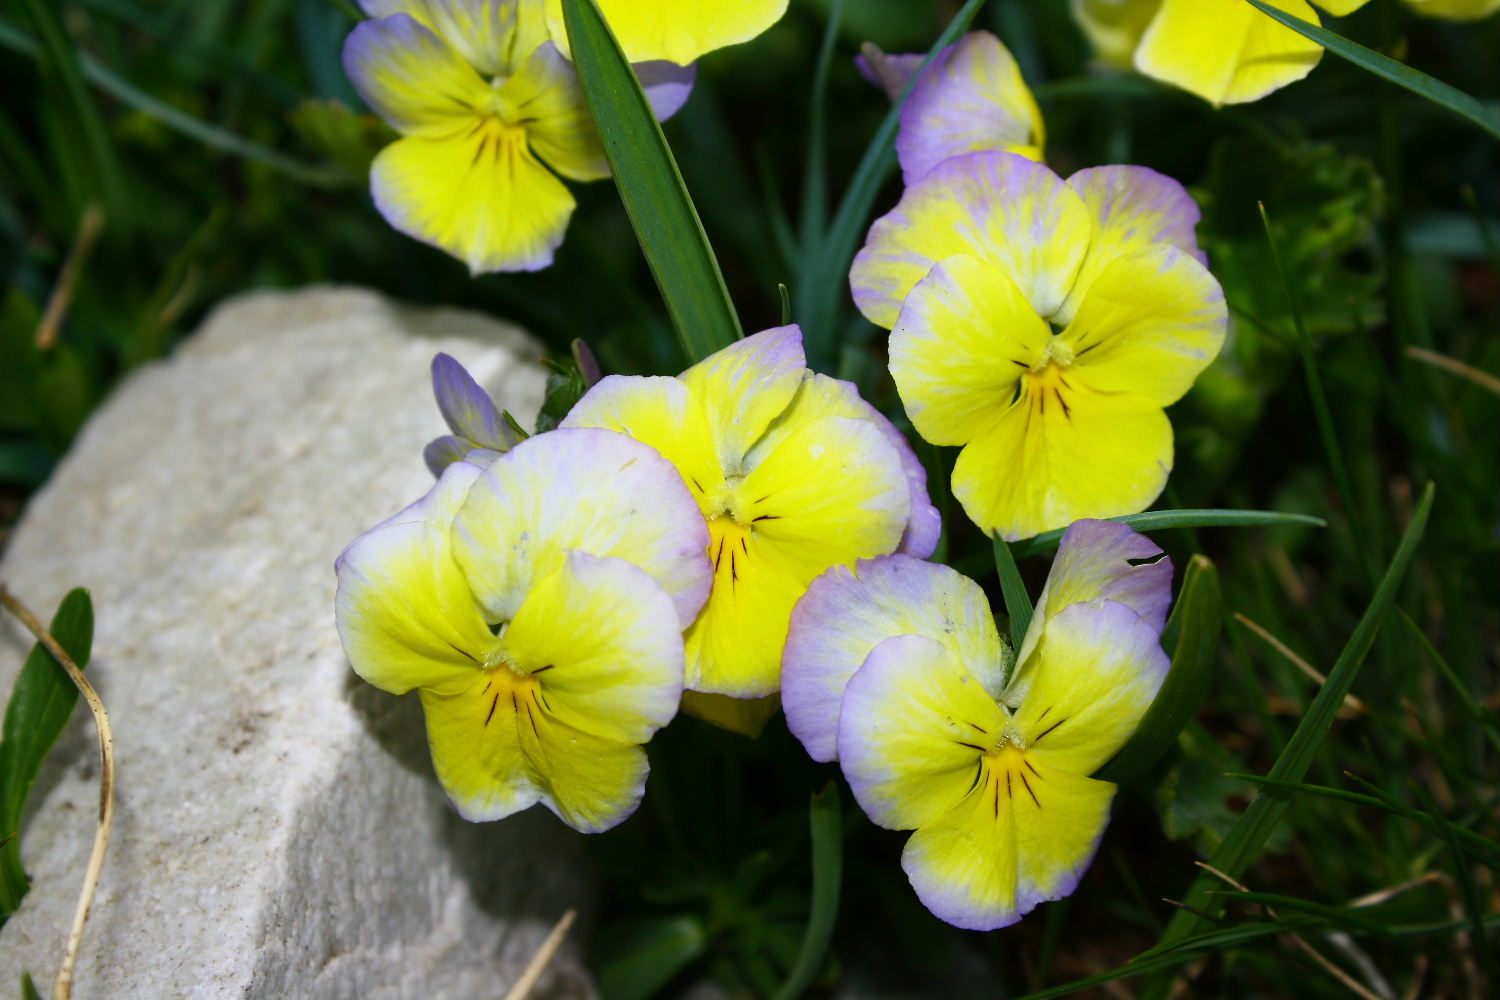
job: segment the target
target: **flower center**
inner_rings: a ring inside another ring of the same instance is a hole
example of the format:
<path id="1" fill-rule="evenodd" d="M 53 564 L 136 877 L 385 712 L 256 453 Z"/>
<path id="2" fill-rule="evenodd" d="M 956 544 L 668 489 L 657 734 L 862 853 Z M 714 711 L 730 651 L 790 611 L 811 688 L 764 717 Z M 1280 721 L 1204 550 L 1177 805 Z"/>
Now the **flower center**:
<path id="1" fill-rule="evenodd" d="M 1054 368 L 1066 368 L 1071 366 L 1075 358 L 1073 346 L 1057 336 L 1052 336 L 1038 360 L 1029 367 L 1029 373 L 1036 374 Z"/>

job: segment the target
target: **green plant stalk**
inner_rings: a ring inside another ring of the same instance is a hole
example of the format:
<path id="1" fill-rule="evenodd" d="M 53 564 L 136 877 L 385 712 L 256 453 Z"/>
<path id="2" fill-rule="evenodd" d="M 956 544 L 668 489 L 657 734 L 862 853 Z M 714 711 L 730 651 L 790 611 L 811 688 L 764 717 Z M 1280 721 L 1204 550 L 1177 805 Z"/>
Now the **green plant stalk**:
<path id="1" fill-rule="evenodd" d="M 994 560 L 1008 617 L 1013 651 L 1018 655 L 1030 624 L 1034 610 L 1009 545 L 997 532 L 993 538 Z"/>
<path id="2" fill-rule="evenodd" d="M 800 259 L 804 267 L 814 265 L 819 253 L 819 244 L 827 219 L 827 155 L 826 110 L 828 79 L 843 14 L 844 0 L 832 0 L 817 60 L 809 102 L 808 150 L 803 182 L 801 215 L 799 225 Z"/>
<path id="3" fill-rule="evenodd" d="M 809 987 L 822 967 L 836 921 L 840 898 L 843 860 L 841 803 L 837 785 L 830 781 L 822 792 L 814 794 L 810 799 L 809 819 L 812 849 L 812 902 L 808 921 L 797 957 L 786 979 L 773 996 L 773 1000 L 795 1000 Z"/>
<path id="4" fill-rule="evenodd" d="M 1495 139 L 1500 140 L 1500 120 L 1479 101 L 1470 95 L 1404 64 L 1351 41 L 1338 34 L 1279 10 L 1263 0 L 1246 0 L 1251 4 L 1280 23 L 1317 43 L 1327 50 L 1351 63 L 1473 123 Z"/>
<path id="5" fill-rule="evenodd" d="M 840 297 L 847 294 L 848 274 L 855 250 L 879 191 L 896 165 L 894 142 L 899 122 L 900 108 L 911 88 L 911 84 L 882 121 L 860 161 L 828 229 L 821 240 L 816 261 L 804 262 L 802 287 L 796 289 L 797 317 L 803 329 L 811 366 L 821 370 L 832 362 Z M 967 0 L 927 53 L 923 66 L 966 31 L 986 0 Z"/>
<path id="6" fill-rule="evenodd" d="M 687 358 L 694 363 L 740 339 L 741 328 L 718 263 L 667 142 L 634 73 L 593 0 L 561 0 L 575 68 L 612 169 L 616 185 L 640 245 L 655 278 Z"/>
<path id="7" fill-rule="evenodd" d="M 1145 532 L 1179 528 L 1220 527 L 1281 526 L 1298 525 L 1310 527 L 1326 527 L 1326 520 L 1310 515 L 1264 511 L 1214 509 L 1187 509 L 1152 511 L 1115 517 L 1107 519 L 1130 525 L 1138 531 Z M 1013 551 L 1017 559 L 1054 550 L 1066 529 L 1057 529 L 1014 544 Z"/>
<path id="8" fill-rule="evenodd" d="M 1431 510 L 1435 489 L 1430 482 L 1368 607 L 1321 688 L 1267 776 L 1281 782 L 1300 782 L 1309 768 L 1369 652 L 1423 536 Z M 1257 795 L 1214 853 L 1209 864 L 1232 878 L 1239 878 L 1252 863 L 1288 809 L 1295 793 L 1286 787 L 1268 786 Z M 1182 901 L 1185 907 L 1172 917 L 1157 947 L 1173 943 L 1201 929 L 1205 923 L 1199 912 L 1212 917 L 1222 908 L 1222 900 L 1213 893 L 1223 885 L 1221 878 L 1203 871 L 1192 883 Z"/>

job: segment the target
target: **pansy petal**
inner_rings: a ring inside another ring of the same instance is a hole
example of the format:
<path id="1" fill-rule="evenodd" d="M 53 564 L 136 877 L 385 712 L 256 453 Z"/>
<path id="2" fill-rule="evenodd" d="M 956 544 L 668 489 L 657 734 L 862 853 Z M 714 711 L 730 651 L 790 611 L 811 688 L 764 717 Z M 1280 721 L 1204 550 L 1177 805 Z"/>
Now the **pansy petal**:
<path id="1" fill-rule="evenodd" d="M 375 205 L 394 228 L 414 238 L 437 247 L 465 262 L 472 273 L 539 270 L 551 264 L 556 247 L 561 243 L 575 203 L 565 186 L 531 154 L 519 129 L 494 131 L 482 124 L 468 134 L 439 138 L 411 136 L 389 145 L 377 155 L 372 165 L 371 184 Z"/>
<path id="2" fill-rule="evenodd" d="M 859 561 L 854 570 L 837 565 L 813 581 L 792 612 L 790 628 L 782 659 L 782 693 L 788 727 L 816 761 L 836 760 L 841 701 L 848 682 L 876 646 L 888 638 L 903 635 L 920 635 L 945 644 L 991 697 L 999 698 L 1005 652 L 984 593 L 977 584 L 948 567 L 897 554 Z"/>
<path id="3" fill-rule="evenodd" d="M 1500 9 L 1500 0 L 1405 0 L 1406 4 L 1416 13 L 1425 16 L 1456 21 L 1473 21 L 1487 17 Z"/>
<path id="4" fill-rule="evenodd" d="M 1142 166 L 1109 165 L 1081 170 L 1068 177 L 1068 185 L 1080 194 L 1094 219 L 1095 227 L 1089 250 L 1066 304 L 1053 321 L 1063 326 L 1071 320 L 1091 284 L 1108 264 L 1119 256 L 1162 243 L 1181 248 L 1203 263 L 1207 257 L 1198 249 L 1195 228 L 1202 214 L 1197 203 L 1178 181 Z"/>
<path id="5" fill-rule="evenodd" d="M 428 443 L 423 450 L 424 462 L 435 477 L 441 476 L 443 472 L 450 464 L 463 461 L 470 450 L 469 442 L 452 435 L 444 435 Z"/>
<path id="6" fill-rule="evenodd" d="M 561 427 L 594 427 L 617 431 L 651 446 L 676 467 L 701 507 L 723 488 L 723 478 L 702 404 L 680 380 L 669 376 L 605 376 L 578 401 L 562 422 Z"/>
<path id="7" fill-rule="evenodd" d="M 980 780 L 966 797 L 945 814 L 915 831 L 903 851 L 902 864 L 919 898 L 939 919 L 970 930 L 990 930 L 1012 925 L 1041 902 L 1062 898 L 1072 893 L 1093 859 L 1106 824 L 1115 786 L 1070 773 L 1012 752 L 984 769 Z"/>
<path id="8" fill-rule="evenodd" d="M 892 328 L 908 293 L 938 262 L 956 255 L 979 255 L 1011 278 L 1037 313 L 1045 318 L 1060 309 L 1073 283 L 1086 250 L 1093 225 L 1083 200 L 1047 167 L 1014 153 L 980 152 L 949 158 L 904 192 L 895 209 L 875 222 L 853 265 L 850 279 L 854 299 L 861 312 L 877 326 Z"/>
<path id="9" fill-rule="evenodd" d="M 599 0 L 599 8 L 629 61 L 665 60 L 686 66 L 710 51 L 753 39 L 779 20 L 787 10 L 788 0 Z M 561 0 L 547 0 L 547 18 L 554 38 L 560 46 L 566 46 L 566 30 L 563 18 Z"/>
<path id="10" fill-rule="evenodd" d="M 1083 299 L 1077 315 L 1060 337 L 1071 347 L 1076 360 L 1071 371 L 1100 393 L 1135 393 L 1163 407 L 1177 401 L 1219 353 L 1227 332 L 1228 316 L 1223 289 L 1203 265 L 1190 254 L 1178 248 L 1160 245 L 1118 257 L 1104 268 Z"/>
<path id="11" fill-rule="evenodd" d="M 761 331 L 720 350 L 682 373 L 680 379 L 693 393 L 707 412 L 720 462 L 726 474 L 743 474 L 742 464 L 751 447 L 792 400 L 807 369 L 801 331 L 795 324 Z"/>
<path id="12" fill-rule="evenodd" d="M 475 117 L 475 109 L 488 99 L 489 87 L 456 50 L 422 24 L 405 13 L 357 24 L 346 40 L 343 51 L 343 62 L 347 75 L 365 103 L 396 130 L 407 135 L 446 136 L 465 129 Z"/>
<path id="13" fill-rule="evenodd" d="M 970 32 L 936 56 L 920 75 L 901 109 L 896 148 L 906 184 L 914 183 L 943 161 L 955 155 L 984 150 L 1004 150 L 1040 160 L 1044 136 L 1042 116 L 1014 58 L 998 38 L 986 31 Z"/>
<path id="14" fill-rule="evenodd" d="M 1163 628 L 1171 601 L 1172 563 L 1169 557 L 1148 537 L 1119 522 L 1084 519 L 1072 523 L 1063 535 L 1016 660 L 1017 668 L 1003 698 L 1008 705 L 1019 705 L 1024 699 L 1034 673 L 1027 665 L 1049 617 L 1072 605 L 1108 599 L 1128 606 L 1159 634 Z"/>
<path id="15" fill-rule="evenodd" d="M 635 64 L 633 68 L 656 118 L 660 121 L 665 121 L 672 117 L 683 107 L 690 96 L 696 79 L 696 64 L 684 66 L 664 60 L 654 60 Z"/>
<path id="16" fill-rule="evenodd" d="M 964 447 L 956 462 L 952 478 L 953 492 L 970 518 L 986 532 L 1000 532 L 1005 539 L 1015 541 L 1067 525 L 1080 518 L 1104 518 L 1142 511 L 1160 494 L 1173 464 L 1172 426 L 1159 406 L 1139 395 L 1099 393 L 1074 377 L 1066 388 L 1045 383 L 1023 389 L 1016 403 L 988 430 Z"/>
<path id="17" fill-rule="evenodd" d="M 383 17 L 399 13 L 409 14 L 454 47 L 474 68 L 487 75 L 499 75 L 509 70 L 506 57 L 513 42 L 518 10 L 516 0 L 361 0 L 361 7 L 372 17 Z"/>
<path id="18" fill-rule="evenodd" d="M 965 255 L 942 260 L 910 290 L 890 336 L 890 369 L 909 418 L 922 438 L 939 445 L 963 445 L 993 425 L 998 415 L 1013 403 L 1018 378 L 1042 358 L 1052 337 L 1048 324 L 1036 314 L 1017 285 L 1002 271 L 980 257 Z"/>
<path id="19" fill-rule="evenodd" d="M 712 540 L 708 550 L 716 577 L 705 608 L 685 634 L 686 686 L 695 691 L 746 698 L 766 697 L 778 689 L 781 650 L 785 641 L 792 609 L 807 582 L 770 557 L 763 539 L 753 532 L 724 518 L 716 518 L 709 526 Z"/>
<path id="20" fill-rule="evenodd" d="M 1073 605 L 1048 616 L 1032 662 L 1029 687 L 1012 723 L 1028 745 L 1027 758 L 1078 774 L 1091 774 L 1123 746 L 1152 702 L 1171 664 L 1160 644 L 1160 633 L 1128 606 L 1109 600 Z"/>
<path id="21" fill-rule="evenodd" d="M 461 690 L 444 692 L 424 687 L 420 692 L 434 769 L 441 785 L 460 814 L 470 821 L 500 820 L 540 801 L 543 793 L 521 750 L 519 724 L 526 724 L 509 703 L 499 712 L 488 683 L 476 676 L 468 687 Z"/>
<path id="22" fill-rule="evenodd" d="M 886 417 L 861 397 L 857 387 L 851 382 L 835 379 L 820 373 L 806 372 L 790 404 L 756 443 L 747 457 L 747 465 L 754 466 L 777 448 L 792 430 L 821 416 L 838 416 L 870 420 L 897 452 L 911 492 L 912 512 L 897 550 L 926 559 L 934 552 L 941 533 L 941 516 L 931 502 L 927 489 L 927 472 L 906 438 Z"/>
<path id="23" fill-rule="evenodd" d="M 510 622 L 535 583 L 561 566 L 569 549 L 597 556 L 619 556 L 648 572 L 671 597 L 682 625 L 692 622 L 707 595 L 712 573 L 705 554 L 709 537 L 702 516 L 674 467 L 651 447 L 609 430 L 569 427 L 529 438 L 493 462 L 474 485 L 454 522 L 453 545 L 459 563 L 491 622 Z"/>
<path id="24" fill-rule="evenodd" d="M 350 544 L 336 561 L 338 585 L 335 601 L 336 624 L 350 664 L 369 684 L 400 695 L 417 686 L 462 691 L 473 681 L 494 640 L 450 550 L 449 527 L 456 510 L 481 470 L 461 462 L 449 466 L 427 496 Z"/>
<path id="25" fill-rule="evenodd" d="M 643 797 L 649 764 L 643 747 L 601 738 L 550 717 L 537 717 L 537 729 L 520 729 L 521 746 L 531 768 L 537 774 L 542 803 L 573 829 L 586 833 L 598 833 L 612 828 L 633 815 Z"/>
<path id="26" fill-rule="evenodd" d="M 1134 57 L 1138 71 L 1187 90 L 1216 105 L 1252 101 L 1306 76 L 1321 58 L 1323 48 L 1249 5 L 1231 0 L 1163 0 L 1161 9 L 1145 33 Z M 1315 10 L 1304 0 L 1269 0 L 1272 6 L 1312 23 L 1319 23 Z"/>
<path id="27" fill-rule="evenodd" d="M 1071 7 L 1074 17 L 1093 47 L 1096 57 L 1106 65 L 1119 68 L 1129 68 L 1135 50 L 1148 26 L 1160 7 L 1162 0 L 1071 0 Z"/>
<path id="28" fill-rule="evenodd" d="M 1334 16 L 1345 16 L 1364 6 L 1370 0 L 1312 0 L 1316 5 Z M 1474 5 L 1474 0 L 1467 0 L 1470 6 Z"/>
<path id="29" fill-rule="evenodd" d="M 750 526 L 767 555 L 787 569 L 804 587 L 830 566 L 892 552 L 900 544 L 911 510 L 911 492 L 898 454 L 879 428 L 868 420 L 827 415 L 799 425 L 745 477 L 740 495 L 757 498 L 738 516 Z"/>
<path id="30" fill-rule="evenodd" d="M 921 66 L 925 58 L 925 53 L 886 53 L 869 41 L 861 45 L 860 53 L 855 56 L 855 64 L 858 71 L 865 80 L 883 90 L 892 102 L 898 101 Z"/>
<path id="31" fill-rule="evenodd" d="M 504 649 L 518 671 L 528 674 L 538 686 L 545 710 L 558 720 L 602 738 L 642 744 L 675 715 L 683 684 L 683 644 L 677 615 L 671 600 L 647 573 L 621 558 L 599 558 L 575 550 L 555 572 L 539 580 L 528 594 L 503 636 Z"/>
<path id="32" fill-rule="evenodd" d="M 892 829 L 913 829 L 933 821 L 963 799 L 974 783 L 984 751 L 997 739 L 1006 721 L 1004 710 L 944 644 L 916 634 L 888 638 L 875 647 L 847 686 L 842 704 L 838 736 L 838 757 L 856 801 L 875 824 Z"/>
<path id="33" fill-rule="evenodd" d="M 532 152 L 555 171 L 572 180 L 587 181 L 608 177 L 610 172 L 603 145 L 588 108 L 575 70 L 550 41 L 539 47 L 528 56 L 516 74 L 506 81 L 498 93 L 507 121 L 524 122 L 524 136 Z"/>
<path id="34" fill-rule="evenodd" d="M 685 691 L 680 706 L 682 712 L 726 730 L 757 739 L 767 723 L 781 706 L 780 696 L 774 694 L 756 698 L 736 698 L 725 695 Z"/>
<path id="35" fill-rule="evenodd" d="M 434 393 L 441 414 L 452 431 L 474 445 L 497 451 L 507 451 L 517 441 L 514 432 L 504 420 L 489 394 L 479 385 L 462 365 L 449 355 L 440 352 L 434 357 L 431 368 Z"/>

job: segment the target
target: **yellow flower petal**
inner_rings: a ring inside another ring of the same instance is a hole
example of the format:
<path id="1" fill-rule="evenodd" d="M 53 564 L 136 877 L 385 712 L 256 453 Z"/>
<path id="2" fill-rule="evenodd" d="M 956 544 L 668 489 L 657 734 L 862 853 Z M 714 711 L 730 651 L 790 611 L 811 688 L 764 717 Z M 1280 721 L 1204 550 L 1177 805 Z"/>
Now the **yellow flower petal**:
<path id="1" fill-rule="evenodd" d="M 1472 21 L 1486 17 L 1500 10 L 1500 0 L 1405 0 L 1414 12 L 1424 16 L 1459 21 Z"/>
<path id="2" fill-rule="evenodd" d="M 610 170 L 601 141 L 573 67 L 551 43 L 546 43 L 530 54 L 517 73 L 500 88 L 498 95 L 507 121 L 524 122 L 525 136 L 531 150 L 552 169 L 571 180 L 588 181 L 609 177 Z"/>
<path id="3" fill-rule="evenodd" d="M 852 294 L 861 312 L 876 325 L 891 329 L 909 292 L 940 260 L 959 255 L 977 255 L 1008 275 L 1040 316 L 1049 317 L 1060 308 L 1073 284 L 1091 238 L 1093 223 L 1081 198 L 1047 167 L 1014 153 L 982 152 L 952 157 L 931 170 L 920 182 L 907 187 L 895 209 L 872 225 L 865 245 L 856 257 L 850 275 Z"/>
<path id="4" fill-rule="evenodd" d="M 520 729 L 520 741 L 527 760 L 540 779 L 541 801 L 570 827 L 585 833 L 603 832 L 621 823 L 633 813 L 642 799 L 649 766 L 643 747 L 600 738 L 549 717 L 537 716 L 537 729 Z"/>
<path id="5" fill-rule="evenodd" d="M 1071 894 L 1092 860 L 1107 822 L 1115 785 L 1075 775 L 1012 748 L 987 758 L 972 791 L 948 812 L 916 830 L 903 851 L 902 865 L 921 901 L 939 918 L 965 929 L 990 930 L 1013 924 L 1040 903 Z"/>
<path id="6" fill-rule="evenodd" d="M 642 743 L 674 717 L 683 686 L 683 642 L 673 602 L 646 572 L 620 558 L 598 558 L 575 550 L 557 570 L 535 584 L 501 638 L 511 669 L 534 678 L 545 712 L 573 727 L 611 741 Z"/>
<path id="7" fill-rule="evenodd" d="M 1014 399 L 1019 378 L 1042 357 L 1053 335 L 1008 275 L 977 256 L 947 257 L 910 291 L 890 336 L 890 368 L 906 411 L 919 434 L 934 445 L 963 445 L 991 426 Z"/>
<path id="8" fill-rule="evenodd" d="M 923 636 L 907 635 L 887 639 L 874 648 L 849 683 L 842 702 L 837 751 L 845 775 L 860 806 L 876 824 L 892 829 L 913 829 L 932 822 L 962 800 L 974 786 L 983 754 L 998 740 L 1007 720 L 1005 711 L 945 645 Z"/>
<path id="9" fill-rule="evenodd" d="M 484 74 L 491 76 L 515 71 L 509 59 L 516 46 L 517 13 L 525 4 L 497 3 L 492 0 L 360 0 L 364 11 L 375 19 L 400 13 L 409 14 L 460 52 L 468 63 Z M 533 39 L 533 49 L 545 35 Z M 523 56 L 532 49 L 528 48 L 519 53 Z M 535 11 L 529 20 L 538 20 Z"/>
<path id="10" fill-rule="evenodd" d="M 1104 518 L 1142 511 L 1160 494 L 1172 465 L 1172 428 L 1160 407 L 1141 395 L 1099 393 L 1081 380 L 1075 368 L 1062 372 L 1051 366 L 1036 375 L 1023 378 L 1021 395 L 991 428 L 969 443 L 959 455 L 952 474 L 953 493 L 972 520 L 987 532 L 998 532 L 1013 541 L 1067 525 L 1080 518 Z"/>
<path id="11" fill-rule="evenodd" d="M 702 509 L 724 490 L 724 478 L 702 402 L 679 379 L 671 377 L 610 375 L 602 379 L 581 398 L 563 421 L 562 427 L 595 427 L 619 432 L 651 446 L 676 467 Z"/>
<path id="12" fill-rule="evenodd" d="M 471 821 L 497 820 L 513 814 L 539 802 L 543 795 L 522 753 L 517 723 L 526 724 L 507 697 L 503 713 L 498 704 L 498 695 L 490 678 L 475 677 L 467 689 L 445 692 L 424 688 L 420 692 L 434 768 L 441 785 L 460 814 Z"/>
<path id="13" fill-rule="evenodd" d="M 1130 67 L 1134 52 L 1149 24 L 1159 10 L 1162 0 L 1071 0 L 1071 7 L 1075 18 L 1092 45 L 1098 59 L 1107 65 L 1120 68 Z"/>
<path id="14" fill-rule="evenodd" d="M 702 516 L 673 466 L 647 445 L 608 430 L 567 427 L 529 438 L 491 463 L 473 487 L 454 521 L 453 542 L 455 555 L 490 622 L 510 622 L 537 582 L 560 567 L 570 549 L 598 556 L 618 556 L 646 571 L 672 598 L 681 626 L 693 621 L 706 596 L 712 570 L 705 557 L 708 535 Z"/>
<path id="15" fill-rule="evenodd" d="M 770 695 L 758 698 L 734 698 L 724 695 L 685 691 L 681 703 L 681 711 L 723 729 L 757 739 L 766 724 L 782 704 L 778 695 Z"/>
<path id="16" fill-rule="evenodd" d="M 469 129 L 475 119 L 475 108 L 482 107 L 489 98 L 490 87 L 451 45 L 410 16 L 402 14 L 358 24 L 347 38 L 342 58 L 349 78 L 365 102 L 391 126 L 404 134 L 433 137 L 450 136 Z"/>
<path id="17" fill-rule="evenodd" d="M 1334 16 L 1344 16 L 1364 6 L 1370 0 L 1313 0 L 1316 5 Z"/>
<path id="18" fill-rule="evenodd" d="M 1107 600 L 1070 606 L 1048 617 L 1030 667 L 1029 687 L 1012 721 L 1027 746 L 1027 759 L 1079 774 L 1090 774 L 1117 752 L 1132 734 L 1159 689 L 1171 664 L 1161 648 L 1159 632 L 1123 603 Z"/>
<path id="19" fill-rule="evenodd" d="M 682 373 L 680 379 L 697 398 L 705 411 L 722 468 L 726 475 L 743 475 L 745 456 L 775 418 L 782 414 L 795 394 L 807 369 L 800 329 L 794 325 L 761 331 L 722 349 Z"/>
<path id="20" fill-rule="evenodd" d="M 784 15 L 789 0 L 599 0 L 599 6 L 630 62 L 664 59 L 684 66 L 717 49 L 748 41 L 762 33 Z M 547 0 L 547 17 L 554 39 L 567 52 L 566 33 L 560 0 Z"/>
<path id="21" fill-rule="evenodd" d="M 1135 393 L 1163 407 L 1177 401 L 1218 354 L 1226 335 L 1228 316 L 1222 289 L 1205 267 L 1189 254 L 1175 247 L 1160 245 L 1117 258 L 1105 267 L 1082 301 L 1079 312 L 1060 338 L 1072 348 L 1075 360 L 1070 371 L 1099 393 Z"/>
<path id="22" fill-rule="evenodd" d="M 337 560 L 336 622 L 344 648 L 355 671 L 372 685 L 397 695 L 419 686 L 462 691 L 478 679 L 480 666 L 496 643 L 452 554 L 448 534 L 455 513 L 480 470 L 460 461 L 449 466 L 427 497 L 354 541 Z"/>
<path id="23" fill-rule="evenodd" d="M 1185 89 L 1216 105 L 1252 101 L 1306 76 L 1322 57 L 1321 47 L 1240 0 L 1163 0 L 1162 8 L 1146 32 L 1134 58 L 1139 71 Z M 1309 22 L 1318 23 L 1317 13 L 1303 0 L 1268 0 L 1275 7 Z"/>
<path id="24" fill-rule="evenodd" d="M 377 206 L 390 224 L 407 235 L 437 247 L 464 261 L 474 274 L 502 270 L 535 270 L 548 266 L 562 240 L 575 203 L 565 186 L 533 156 L 527 147 L 524 130 L 489 122 L 476 122 L 470 133 L 444 138 L 409 136 L 383 149 L 372 165 L 372 193 Z"/>

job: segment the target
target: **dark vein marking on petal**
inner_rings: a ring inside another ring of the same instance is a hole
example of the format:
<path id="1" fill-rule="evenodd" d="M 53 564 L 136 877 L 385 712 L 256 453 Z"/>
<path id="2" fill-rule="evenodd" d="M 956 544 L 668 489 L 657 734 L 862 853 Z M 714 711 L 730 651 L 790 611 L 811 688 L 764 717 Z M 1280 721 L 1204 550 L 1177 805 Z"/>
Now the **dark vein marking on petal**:
<path id="1" fill-rule="evenodd" d="M 1019 774 L 1021 779 L 1037 808 L 1041 809 L 1040 804 L 1025 775 L 1023 774 Z"/>
<path id="2" fill-rule="evenodd" d="M 493 699 L 484 723 L 484 727 L 487 727 L 492 718 L 495 711 L 498 700 L 499 692 L 496 692 Z"/>

